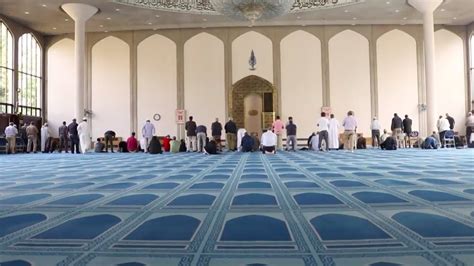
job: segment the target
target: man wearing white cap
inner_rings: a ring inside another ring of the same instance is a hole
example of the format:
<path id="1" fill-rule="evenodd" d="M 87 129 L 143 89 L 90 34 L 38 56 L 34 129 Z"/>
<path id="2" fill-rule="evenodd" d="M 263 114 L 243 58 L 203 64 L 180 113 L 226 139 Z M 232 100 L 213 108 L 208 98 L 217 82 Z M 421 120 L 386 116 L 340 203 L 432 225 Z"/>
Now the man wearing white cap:
<path id="1" fill-rule="evenodd" d="M 50 136 L 50 132 L 49 130 L 48 123 L 44 123 L 44 124 L 41 129 L 41 152 L 45 153 L 46 152 L 47 152 L 48 140 Z"/>
<path id="2" fill-rule="evenodd" d="M 156 131 L 155 127 L 151 122 L 150 120 L 146 120 L 146 122 L 142 129 L 143 143 L 144 141 L 143 146 L 145 147 L 140 147 L 145 151 L 143 152 L 148 152 L 148 147 L 153 136 L 155 135 Z M 140 143 L 142 143 L 141 141 Z"/>
<path id="3" fill-rule="evenodd" d="M 83 121 L 78 125 L 77 130 L 79 135 L 80 147 L 82 153 L 85 154 L 90 148 L 91 150 L 91 140 L 89 126 L 87 122 L 87 118 L 83 118 Z"/>

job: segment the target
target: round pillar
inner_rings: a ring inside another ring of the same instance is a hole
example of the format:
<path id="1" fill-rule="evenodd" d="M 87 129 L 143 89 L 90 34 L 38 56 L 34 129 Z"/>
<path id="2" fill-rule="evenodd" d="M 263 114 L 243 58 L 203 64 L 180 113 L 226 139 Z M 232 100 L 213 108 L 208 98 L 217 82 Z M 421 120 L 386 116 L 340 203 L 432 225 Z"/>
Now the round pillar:
<path id="1" fill-rule="evenodd" d="M 433 131 L 437 131 L 437 116 L 438 116 L 436 108 L 436 82 L 435 77 L 436 73 L 435 54 L 434 20 L 433 14 L 436 9 L 442 4 L 443 0 L 408 0 L 409 4 L 423 14 L 424 47 L 425 63 L 426 94 L 427 118 L 427 123 L 426 127 L 428 136 Z"/>
<path id="2" fill-rule="evenodd" d="M 89 5 L 77 3 L 70 3 L 62 5 L 62 9 L 75 21 L 75 100 L 75 117 L 80 120 L 85 115 L 84 110 L 85 87 L 86 59 L 86 45 L 85 26 L 87 21 L 98 12 L 97 8 Z"/>

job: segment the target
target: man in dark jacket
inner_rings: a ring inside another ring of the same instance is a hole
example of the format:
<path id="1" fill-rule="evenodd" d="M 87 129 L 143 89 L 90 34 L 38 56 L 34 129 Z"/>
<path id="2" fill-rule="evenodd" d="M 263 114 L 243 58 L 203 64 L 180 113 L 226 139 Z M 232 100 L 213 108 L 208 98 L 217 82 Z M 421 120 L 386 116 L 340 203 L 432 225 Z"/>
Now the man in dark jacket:
<path id="1" fill-rule="evenodd" d="M 63 149 L 64 149 L 65 152 L 68 153 L 68 139 L 69 135 L 68 126 L 67 126 L 65 121 L 63 121 L 62 126 L 58 129 L 60 143 L 59 146 L 59 153 L 62 153 Z"/>
<path id="2" fill-rule="evenodd" d="M 108 152 L 108 148 L 110 143 L 111 152 L 114 153 L 113 146 L 113 140 L 115 139 L 116 135 L 115 131 L 109 130 L 104 133 L 105 147 L 105 152 Z"/>
<path id="3" fill-rule="evenodd" d="M 149 148 L 148 150 L 150 154 L 162 154 L 162 147 L 159 138 L 157 136 L 153 136 L 150 142 Z"/>
<path id="4" fill-rule="evenodd" d="M 191 116 L 189 117 L 189 121 L 187 121 L 185 125 L 186 135 L 187 152 L 196 151 L 197 149 L 197 142 L 196 144 L 197 138 L 197 133 L 196 131 L 197 127 L 196 122 L 193 121 L 193 116 Z"/>
<path id="5" fill-rule="evenodd" d="M 25 153 L 27 151 L 27 147 L 28 139 L 26 129 L 28 126 L 27 122 L 26 124 L 25 122 L 22 127 L 19 130 L 19 136 L 22 141 L 25 148 L 24 149 Z M 17 144 L 18 146 L 18 143 Z"/>
<path id="6" fill-rule="evenodd" d="M 402 119 L 397 115 L 399 114 L 395 113 L 393 118 L 392 119 L 391 127 L 392 133 L 392 137 L 396 140 L 397 144 L 397 147 L 400 147 L 401 143 L 403 128 L 403 124 Z"/>
<path id="7" fill-rule="evenodd" d="M 395 139 L 391 136 L 390 136 L 386 138 L 384 142 L 380 144 L 381 149 L 384 150 L 397 150 L 397 143 Z"/>
<path id="8" fill-rule="evenodd" d="M 290 117 L 288 119 L 288 124 L 286 125 L 287 137 L 286 150 L 289 151 L 295 151 L 295 148 L 297 144 L 297 137 L 296 139 L 297 131 L 297 126 L 293 123 L 293 119 L 294 118 Z"/>
<path id="9" fill-rule="evenodd" d="M 410 136 L 412 132 L 412 120 L 407 116 L 409 115 L 405 115 L 405 119 L 403 121 L 403 125 L 402 123 L 404 134 L 405 132 L 405 139 L 408 147 L 411 148 L 411 141 Z"/>
<path id="10" fill-rule="evenodd" d="M 241 147 L 242 147 L 241 151 L 244 152 L 252 152 L 254 144 L 254 139 L 247 133 L 249 132 L 245 132 L 245 133 L 241 141 Z"/>
<path id="11" fill-rule="evenodd" d="M 222 151 L 221 139 L 222 133 L 222 126 L 217 117 L 215 121 L 211 126 L 211 135 L 215 141 L 217 146 L 217 150 L 220 151 Z"/>
<path id="12" fill-rule="evenodd" d="M 454 118 L 452 117 L 447 113 L 446 114 L 446 118 L 449 122 L 450 128 L 452 130 L 454 130 L 455 122 Z"/>
<path id="13" fill-rule="evenodd" d="M 229 120 L 225 125 L 226 139 L 227 149 L 230 151 L 236 151 L 237 149 L 237 126 L 235 122 L 234 122 L 232 118 L 229 118 Z"/>
<path id="14" fill-rule="evenodd" d="M 73 122 L 68 125 L 68 129 L 71 149 L 71 153 L 73 153 L 74 155 L 75 152 L 79 154 L 80 153 L 79 146 L 79 137 L 77 128 L 78 126 L 78 125 L 75 118 L 71 121 Z"/>

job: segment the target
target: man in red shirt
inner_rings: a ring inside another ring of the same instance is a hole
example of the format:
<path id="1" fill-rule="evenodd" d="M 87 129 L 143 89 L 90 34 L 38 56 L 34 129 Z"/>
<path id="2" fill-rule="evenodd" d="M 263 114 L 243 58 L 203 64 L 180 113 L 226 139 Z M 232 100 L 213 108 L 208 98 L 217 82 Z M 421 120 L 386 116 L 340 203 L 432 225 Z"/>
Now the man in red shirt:
<path id="1" fill-rule="evenodd" d="M 162 139 L 163 143 L 163 148 L 165 152 L 169 152 L 170 150 L 170 144 L 171 140 L 170 135 L 167 135 L 166 137 Z"/>
<path id="2" fill-rule="evenodd" d="M 130 136 L 127 140 L 127 147 L 128 151 L 132 153 L 137 152 L 138 147 L 138 143 L 136 138 L 135 137 L 135 132 L 132 132 L 132 136 Z"/>

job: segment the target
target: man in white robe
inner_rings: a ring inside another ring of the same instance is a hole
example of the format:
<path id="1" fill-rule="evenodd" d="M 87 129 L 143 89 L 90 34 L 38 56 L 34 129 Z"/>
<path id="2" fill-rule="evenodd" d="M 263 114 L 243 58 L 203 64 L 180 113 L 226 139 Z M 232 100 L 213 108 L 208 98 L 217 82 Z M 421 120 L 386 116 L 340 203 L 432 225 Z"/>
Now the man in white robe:
<path id="1" fill-rule="evenodd" d="M 245 130 L 247 129 L 242 128 L 238 130 L 237 135 L 237 145 L 238 151 L 241 151 L 241 147 L 242 139 L 247 131 Z"/>
<path id="2" fill-rule="evenodd" d="M 339 131 L 340 125 L 338 121 L 334 116 L 334 114 L 331 114 L 330 116 L 329 127 L 329 149 L 335 149 L 335 150 L 339 149 Z"/>
<path id="3" fill-rule="evenodd" d="M 44 124 L 41 129 L 41 152 L 43 152 L 43 153 L 47 152 L 46 147 L 47 149 L 47 144 L 48 140 L 50 137 L 50 133 L 48 125 L 48 123 L 44 123 Z"/>
<path id="4" fill-rule="evenodd" d="M 148 147 L 153 136 L 155 135 L 156 131 L 155 127 L 151 122 L 150 120 L 146 120 L 146 122 L 142 129 L 142 134 L 144 142 L 144 146 L 140 147 L 145 151 L 143 152 L 148 152 Z"/>
<path id="5" fill-rule="evenodd" d="M 311 150 L 315 151 L 319 151 L 319 132 L 315 132 L 317 133 L 313 133 L 313 136 L 311 138 L 310 142 L 309 142 L 311 146 Z"/>
<path id="6" fill-rule="evenodd" d="M 88 123 L 86 118 L 84 118 L 82 122 L 79 124 L 77 128 L 79 137 L 80 145 L 81 152 L 84 154 L 89 150 L 91 149 L 91 139 L 89 127 Z"/>

